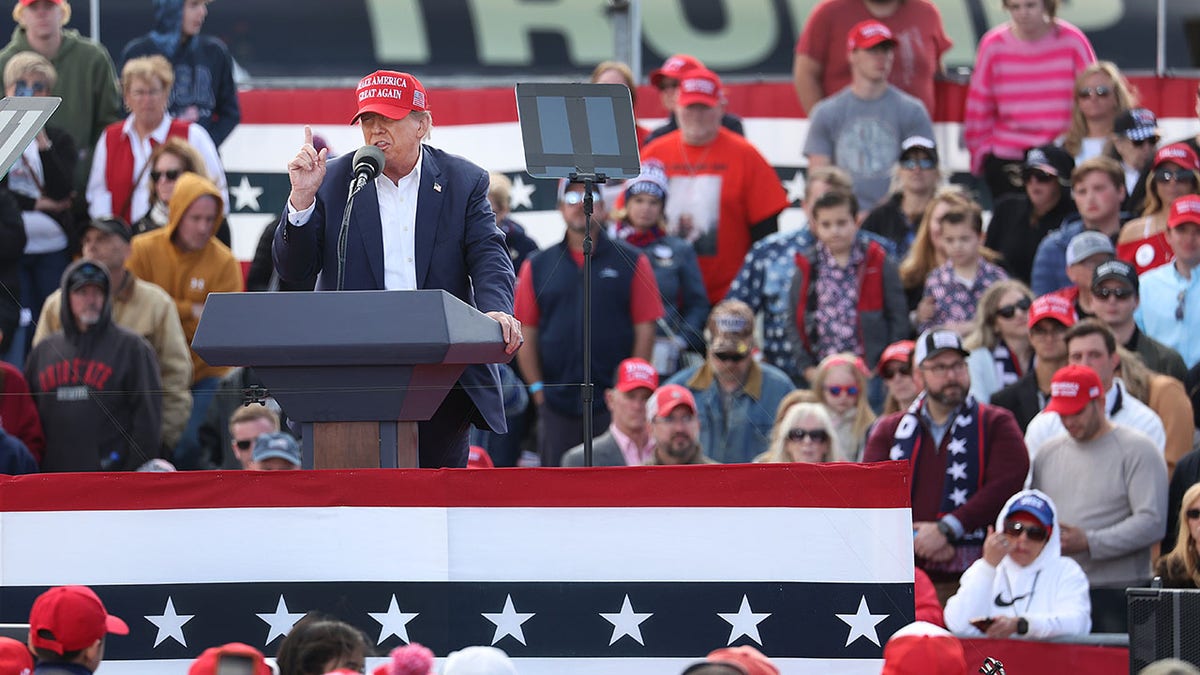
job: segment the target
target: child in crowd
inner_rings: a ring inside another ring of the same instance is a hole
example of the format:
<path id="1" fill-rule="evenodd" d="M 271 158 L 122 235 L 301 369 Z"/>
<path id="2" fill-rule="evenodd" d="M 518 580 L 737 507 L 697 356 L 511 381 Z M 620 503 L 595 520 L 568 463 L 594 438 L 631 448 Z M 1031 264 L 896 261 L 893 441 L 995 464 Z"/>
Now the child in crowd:
<path id="1" fill-rule="evenodd" d="M 947 257 L 946 262 L 931 273 L 925 287 L 924 296 L 933 299 L 933 312 L 930 318 L 920 323 L 917 330 L 924 331 L 936 326 L 946 326 L 964 336 L 970 329 L 980 298 L 991 285 L 1008 277 L 1003 269 L 990 261 L 984 256 L 982 214 L 979 205 L 965 196 L 956 196 L 954 207 L 944 212 L 940 220 L 942 245 Z"/>
<path id="2" fill-rule="evenodd" d="M 837 442 L 828 461 L 861 461 L 868 431 L 877 418 L 868 403 L 867 389 L 869 372 L 861 359 L 849 353 L 840 353 L 827 356 L 817 367 L 817 373 L 813 381 L 813 388 L 819 402 L 831 418 L 837 438 Z"/>
<path id="3" fill-rule="evenodd" d="M 798 367 L 807 383 L 813 382 L 817 374 L 815 364 L 831 354 L 846 353 L 863 358 L 870 368 L 878 361 L 886 345 L 907 336 L 910 326 L 907 317 L 907 306 L 895 263 L 888 258 L 883 247 L 874 240 L 868 243 L 858 240 L 857 202 L 852 194 L 832 190 L 818 198 L 812 206 L 812 228 L 818 242 L 796 256 L 797 269 L 792 281 L 788 305 L 792 313 L 786 324 Z"/>

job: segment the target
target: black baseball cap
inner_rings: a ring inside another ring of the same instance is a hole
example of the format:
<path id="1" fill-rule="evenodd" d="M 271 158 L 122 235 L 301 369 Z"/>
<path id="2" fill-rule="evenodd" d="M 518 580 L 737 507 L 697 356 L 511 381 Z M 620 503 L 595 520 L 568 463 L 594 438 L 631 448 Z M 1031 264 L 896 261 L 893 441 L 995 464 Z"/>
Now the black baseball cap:
<path id="1" fill-rule="evenodd" d="M 120 236 L 123 240 L 127 242 L 131 241 L 133 234 L 131 226 L 121 218 L 114 216 L 91 219 L 86 227 L 90 228 L 94 228 L 102 231 Z"/>
<path id="2" fill-rule="evenodd" d="M 1135 268 L 1124 260 L 1114 259 L 1098 265 L 1095 269 L 1091 286 L 1095 290 L 1104 280 L 1114 279 L 1121 281 L 1135 292 L 1139 292 L 1139 279 Z"/>

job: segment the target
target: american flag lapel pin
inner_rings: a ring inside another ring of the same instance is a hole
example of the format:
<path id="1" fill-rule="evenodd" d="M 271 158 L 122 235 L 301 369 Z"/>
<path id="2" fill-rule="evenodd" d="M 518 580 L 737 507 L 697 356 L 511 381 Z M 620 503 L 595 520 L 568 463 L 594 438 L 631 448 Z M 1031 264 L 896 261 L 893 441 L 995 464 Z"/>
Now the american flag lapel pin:
<path id="1" fill-rule="evenodd" d="M 441 192 L 442 190 L 442 185 L 439 183 L 435 182 L 434 184 L 433 182 L 433 189 L 437 192 Z"/>

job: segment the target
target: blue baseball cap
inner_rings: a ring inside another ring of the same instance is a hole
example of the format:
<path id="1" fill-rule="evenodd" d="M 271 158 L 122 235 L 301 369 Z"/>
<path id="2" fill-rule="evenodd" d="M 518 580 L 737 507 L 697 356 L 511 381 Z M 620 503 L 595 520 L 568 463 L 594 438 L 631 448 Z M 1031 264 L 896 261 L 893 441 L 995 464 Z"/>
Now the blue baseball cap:
<path id="1" fill-rule="evenodd" d="M 1054 522 L 1053 512 L 1047 501 L 1035 494 L 1030 493 L 1022 496 L 1015 501 L 1006 514 L 1006 519 L 1018 513 L 1027 513 L 1035 517 L 1043 526 L 1052 527 Z"/>
<path id="2" fill-rule="evenodd" d="M 271 432 L 259 435 L 255 442 L 252 458 L 254 462 L 260 462 L 270 458 L 281 458 L 297 466 L 301 465 L 301 449 L 296 440 L 288 434 L 283 432 Z"/>

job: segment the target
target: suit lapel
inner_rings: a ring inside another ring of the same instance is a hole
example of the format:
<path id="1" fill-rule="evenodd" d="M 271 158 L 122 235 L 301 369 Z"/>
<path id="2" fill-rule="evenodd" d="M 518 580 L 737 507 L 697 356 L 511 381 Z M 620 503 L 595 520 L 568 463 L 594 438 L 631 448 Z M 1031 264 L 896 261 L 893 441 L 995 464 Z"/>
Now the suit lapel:
<path id="1" fill-rule="evenodd" d="M 367 258 L 371 272 L 374 278 L 374 288 L 385 289 L 383 243 L 377 189 L 374 181 L 370 181 L 355 198 L 351 221 L 359 226 L 352 228 L 358 231 L 364 254 Z M 352 256 L 347 252 L 348 264 Z"/>
<path id="2" fill-rule="evenodd" d="M 431 264 L 432 254 L 442 206 L 444 183 L 439 166 L 429 151 L 422 145 L 422 166 L 416 213 L 415 234 L 416 287 L 424 289 Z"/>

